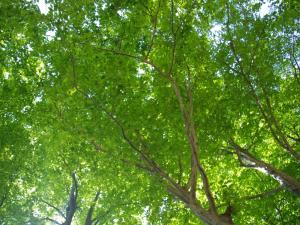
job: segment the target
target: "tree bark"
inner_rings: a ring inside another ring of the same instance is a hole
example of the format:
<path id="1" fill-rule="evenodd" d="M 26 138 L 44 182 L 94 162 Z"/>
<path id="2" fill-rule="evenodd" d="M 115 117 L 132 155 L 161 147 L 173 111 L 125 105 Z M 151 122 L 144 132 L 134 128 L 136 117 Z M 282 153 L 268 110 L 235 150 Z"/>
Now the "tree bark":
<path id="1" fill-rule="evenodd" d="M 71 225 L 75 212 L 77 208 L 77 200 L 78 190 L 78 186 L 75 173 L 73 171 L 72 176 L 73 183 L 70 191 L 68 205 L 66 209 L 66 219 L 64 223 L 61 225 Z"/>
<path id="2" fill-rule="evenodd" d="M 240 146 L 234 142 L 232 141 L 231 140 L 231 144 L 233 148 L 238 156 L 239 160 L 243 166 L 248 167 L 264 169 L 267 173 L 275 178 L 279 179 L 279 181 L 283 183 L 283 185 L 287 187 L 290 191 L 299 196 L 300 194 L 300 182 L 291 176 L 275 168 L 271 165 L 261 160 L 257 159 L 245 149 Z M 253 164 L 249 165 L 243 162 L 243 160 L 244 160 L 249 161 Z"/>
<path id="3" fill-rule="evenodd" d="M 95 206 L 96 203 L 100 195 L 100 194 L 99 190 L 96 194 L 96 195 L 91 205 L 87 214 L 86 220 L 85 221 L 85 225 L 92 225 L 94 221 L 93 218 L 93 214 Z"/>

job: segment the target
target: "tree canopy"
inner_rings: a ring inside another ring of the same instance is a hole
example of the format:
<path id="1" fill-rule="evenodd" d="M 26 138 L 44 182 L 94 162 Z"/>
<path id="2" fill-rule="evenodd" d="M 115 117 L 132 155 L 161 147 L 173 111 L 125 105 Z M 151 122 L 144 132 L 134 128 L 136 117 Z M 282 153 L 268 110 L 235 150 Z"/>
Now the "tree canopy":
<path id="1" fill-rule="evenodd" d="M 45 1 L 1 0 L 0 6 L 0 225 L 32 224 L 89 225 L 127 224 L 160 224 L 164 225 L 203 224 L 209 225 L 300 224 L 300 66 L 300 3 L 295 0 L 231 0 L 227 1 L 181 0 L 49 0 Z"/>

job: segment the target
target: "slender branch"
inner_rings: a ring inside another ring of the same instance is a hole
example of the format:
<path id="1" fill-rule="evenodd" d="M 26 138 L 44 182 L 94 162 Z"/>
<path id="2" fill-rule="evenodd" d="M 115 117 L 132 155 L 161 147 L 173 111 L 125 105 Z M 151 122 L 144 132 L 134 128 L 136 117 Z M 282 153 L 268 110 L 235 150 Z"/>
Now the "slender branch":
<path id="1" fill-rule="evenodd" d="M 58 225 L 62 225 L 62 224 L 55 220 L 48 217 L 44 218 L 44 220 L 47 220 L 52 222 L 53 223 L 57 224 Z"/>
<path id="2" fill-rule="evenodd" d="M 119 200 L 116 204 L 112 204 L 109 208 L 109 209 L 105 211 L 102 215 L 99 215 L 93 220 L 97 225 L 101 220 L 102 224 L 104 223 L 106 218 L 108 215 L 119 207 L 121 206 L 125 206 L 128 207 L 130 205 L 140 205 L 140 203 L 138 202 L 128 202 L 120 203 Z"/>
<path id="3" fill-rule="evenodd" d="M 41 198 L 41 202 L 45 203 L 46 204 L 57 211 L 59 214 L 60 215 L 65 219 L 66 219 L 66 217 L 62 211 L 61 210 L 50 203 L 42 199 Z"/>
<path id="4" fill-rule="evenodd" d="M 191 156 L 191 170 L 189 180 L 188 186 L 186 187 L 190 187 L 190 191 L 192 199 L 195 200 L 196 198 L 197 181 L 197 161 L 196 163 L 193 156 Z"/>
<path id="5" fill-rule="evenodd" d="M 300 65 L 299 65 L 297 60 L 294 55 L 295 54 L 290 53 L 290 55 L 293 60 L 294 61 L 297 68 L 300 73 Z"/>
<path id="6" fill-rule="evenodd" d="M 215 214 L 217 214 L 217 211 L 215 201 L 213 195 L 211 191 L 210 186 L 208 179 L 208 178 L 204 169 L 200 163 L 198 163 L 197 166 L 199 172 L 202 178 L 203 185 L 205 192 L 210 208 L 211 211 Z"/>
<path id="7" fill-rule="evenodd" d="M 171 0 L 171 30 L 174 35 L 174 0 Z"/>
<path id="8" fill-rule="evenodd" d="M 278 193 L 286 188 L 287 187 L 281 186 L 275 188 L 258 194 L 247 196 L 240 197 L 233 199 L 234 200 L 230 203 L 231 207 L 232 205 L 235 206 L 237 204 L 245 204 L 242 202 L 246 201 L 249 201 L 257 199 L 261 199 L 269 197 Z M 218 205 L 218 208 L 223 207 L 229 205 L 226 203 L 224 204 Z"/>
<path id="9" fill-rule="evenodd" d="M 139 163 L 132 162 L 128 160 L 124 159 L 121 159 L 121 161 L 127 165 L 130 165 L 141 169 L 151 173 L 154 173 L 154 170 L 150 167 L 146 165 Z"/>
<path id="10" fill-rule="evenodd" d="M 295 60 L 294 55 L 293 57 L 290 53 L 290 61 L 292 65 L 292 67 L 294 71 L 294 76 L 298 84 L 300 85 L 300 81 L 299 77 L 300 69 L 299 65 L 298 65 L 296 60 Z M 296 62 L 296 65 L 294 64 L 293 60 L 293 58 Z M 298 68 L 298 72 L 297 70 Z"/>
<path id="11" fill-rule="evenodd" d="M 181 185 L 183 173 L 183 168 L 181 156 L 179 156 L 178 159 L 178 165 L 179 169 L 178 176 L 178 184 Z"/>
<path id="12" fill-rule="evenodd" d="M 4 204 L 4 203 L 7 198 L 7 192 L 8 192 L 6 188 L 5 192 L 1 198 L 0 205 L 0 209 Z"/>
<path id="13" fill-rule="evenodd" d="M 148 59 L 151 52 L 154 44 L 154 40 L 157 32 L 157 28 L 158 16 L 160 8 L 161 2 L 161 0 L 159 0 L 157 9 L 155 15 L 151 17 L 151 18 L 153 25 L 153 29 L 150 42 L 149 48 L 146 55 L 146 59 Z"/>
<path id="14" fill-rule="evenodd" d="M 175 1 L 171 0 L 171 29 L 173 37 L 172 46 L 171 64 L 168 71 L 168 76 L 171 76 L 175 62 L 176 58 L 176 52 L 177 38 L 177 34 L 179 30 L 180 27 L 179 24 L 175 32 L 174 29 L 174 2 Z"/>
<path id="15" fill-rule="evenodd" d="M 192 78 L 190 69 L 188 65 L 189 64 L 186 64 L 187 70 L 187 77 L 188 77 L 186 86 L 188 99 L 189 103 L 188 108 L 189 114 L 189 118 L 190 116 L 192 123 L 193 121 L 193 99 L 192 82 Z"/>
<path id="16" fill-rule="evenodd" d="M 238 198 L 238 200 L 251 200 L 259 198 L 263 198 L 268 197 L 277 193 L 285 189 L 285 188 L 287 188 L 282 185 L 280 185 L 280 186 L 270 190 L 254 195 L 248 196 L 246 196 Z"/>
<path id="17" fill-rule="evenodd" d="M 294 150 L 292 146 L 290 144 L 282 130 L 282 128 L 275 116 L 273 111 L 269 97 L 268 97 L 265 89 L 263 87 L 263 93 L 264 93 L 267 105 L 267 106 L 269 110 L 270 119 L 273 123 L 278 133 L 278 135 L 281 139 L 283 141 L 280 141 L 281 144 L 283 148 L 287 150 L 292 156 L 300 162 L 300 154 Z"/>
<path id="18" fill-rule="evenodd" d="M 186 111 L 187 111 L 188 116 L 187 118 L 191 121 L 189 121 L 191 128 L 190 130 L 191 134 L 189 134 L 195 137 L 197 135 L 192 131 L 194 130 L 193 113 L 193 97 L 192 93 L 191 76 L 190 70 L 188 64 L 186 64 L 187 70 L 187 75 L 188 77 L 186 87 L 188 99 L 188 103 Z M 189 185 L 191 188 L 191 194 L 193 199 L 197 198 L 196 197 L 197 177 L 197 162 L 192 155 L 191 160 L 191 171 L 189 181 Z M 197 138 L 192 138 L 195 139 Z"/>
<path id="19" fill-rule="evenodd" d="M 170 79 L 167 77 L 169 77 L 167 73 L 166 73 L 154 63 L 151 61 L 138 56 L 132 55 L 128 53 L 120 51 L 118 51 L 111 49 L 101 48 L 97 48 L 98 50 L 103 51 L 117 55 L 119 55 L 134 59 L 138 61 L 139 62 L 144 63 L 154 68 L 158 73 L 160 75 L 165 78 Z"/>
<path id="20" fill-rule="evenodd" d="M 168 75 L 169 77 L 172 73 L 175 62 L 176 56 L 175 58 L 176 54 L 176 34 L 174 34 L 174 38 L 172 46 L 172 50 L 171 63 L 170 67 L 168 71 Z"/>

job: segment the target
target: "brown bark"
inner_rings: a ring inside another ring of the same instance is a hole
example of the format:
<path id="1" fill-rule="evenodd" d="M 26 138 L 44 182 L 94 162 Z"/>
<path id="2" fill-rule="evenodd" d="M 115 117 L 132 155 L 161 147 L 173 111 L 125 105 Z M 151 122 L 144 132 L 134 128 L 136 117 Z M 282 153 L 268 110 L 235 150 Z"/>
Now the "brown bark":
<path id="1" fill-rule="evenodd" d="M 184 189 L 182 187 L 180 190 L 169 187 L 168 190 L 173 196 L 181 200 L 186 206 L 188 208 L 202 221 L 207 225 L 234 225 L 234 224 L 232 220 L 232 208 L 231 206 L 227 207 L 231 210 L 226 210 L 226 212 L 222 214 L 218 214 L 214 213 L 210 210 L 207 210 L 200 205 L 197 201 L 198 200 L 191 200 L 190 197 L 190 193 Z"/>

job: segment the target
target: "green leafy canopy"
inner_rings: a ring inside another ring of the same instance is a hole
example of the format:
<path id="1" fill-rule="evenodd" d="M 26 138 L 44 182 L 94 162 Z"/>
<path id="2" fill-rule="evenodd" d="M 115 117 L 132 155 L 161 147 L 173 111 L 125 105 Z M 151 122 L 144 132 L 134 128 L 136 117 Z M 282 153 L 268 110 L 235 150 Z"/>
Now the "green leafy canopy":
<path id="1" fill-rule="evenodd" d="M 300 94 L 300 5 L 298 1 L 260 0 L 225 1 L 175 0 L 96 0 L 50 0 L 46 1 L 2 0 L 0 6 L 0 225 L 35 224 L 86 225 L 107 224 L 160 224 L 164 225 L 203 224 L 209 225 L 298 224 L 300 220 Z"/>

